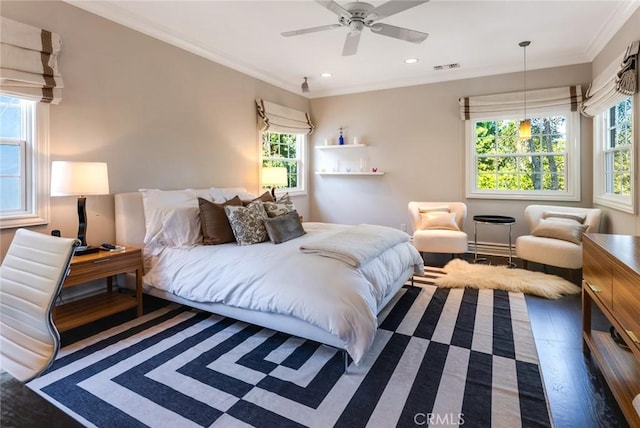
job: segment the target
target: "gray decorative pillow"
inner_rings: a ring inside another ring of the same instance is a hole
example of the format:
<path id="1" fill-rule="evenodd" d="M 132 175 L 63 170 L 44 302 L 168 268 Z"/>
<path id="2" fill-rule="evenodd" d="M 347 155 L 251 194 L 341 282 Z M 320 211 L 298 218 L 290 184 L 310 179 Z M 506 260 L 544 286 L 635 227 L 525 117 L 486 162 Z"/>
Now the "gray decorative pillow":
<path id="1" fill-rule="evenodd" d="M 275 245 L 298 237 L 306 233 L 303 228 L 297 211 L 294 210 L 288 213 L 264 220 L 264 224 L 268 234 L 269 238 Z"/>
<path id="2" fill-rule="evenodd" d="M 578 221 L 555 218 L 541 219 L 536 228 L 532 231 L 532 235 L 540 237 L 544 237 L 558 239 L 574 243 L 581 246 L 583 233 L 587 230 L 588 226 L 579 223 Z"/>
<path id="3" fill-rule="evenodd" d="M 251 203 L 245 207 L 239 206 L 225 206 L 225 212 L 227 216 L 236 240 L 239 245 L 250 245 L 266 241 L 268 237 L 264 224 L 264 220 L 268 218 L 261 202 L 257 201 Z"/>

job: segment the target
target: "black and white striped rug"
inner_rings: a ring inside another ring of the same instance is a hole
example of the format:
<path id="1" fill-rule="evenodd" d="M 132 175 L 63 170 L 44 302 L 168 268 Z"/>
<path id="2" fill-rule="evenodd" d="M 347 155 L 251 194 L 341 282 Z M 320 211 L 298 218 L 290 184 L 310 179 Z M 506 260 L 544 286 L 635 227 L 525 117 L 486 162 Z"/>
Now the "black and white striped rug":
<path id="1" fill-rule="evenodd" d="M 179 427 L 202 426 L 238 427 L 243 426 L 277 427 L 298 426 L 325 427 L 403 427 L 426 426 L 516 427 L 552 426 L 523 294 L 471 289 L 438 289 L 429 283 L 429 277 L 416 279 L 414 287 L 407 287 L 392 309 L 384 314 L 373 346 L 360 366 L 351 365 L 344 375 L 342 354 L 329 347 L 233 320 L 173 305 L 62 349 L 52 369 L 27 385 L 84 425 L 103 427 Z M 437 268 L 430 273 L 441 275 Z"/>

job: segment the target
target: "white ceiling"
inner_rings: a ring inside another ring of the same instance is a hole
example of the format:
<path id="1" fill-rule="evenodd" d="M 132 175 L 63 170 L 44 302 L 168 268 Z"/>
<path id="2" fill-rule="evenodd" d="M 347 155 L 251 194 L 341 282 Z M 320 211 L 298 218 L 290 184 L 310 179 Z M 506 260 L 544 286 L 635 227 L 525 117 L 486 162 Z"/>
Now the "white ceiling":
<path id="1" fill-rule="evenodd" d="M 464 1 L 452 0 L 433 0 L 379 21 L 428 33 L 429 37 L 419 45 L 383 36 L 364 29 L 357 55 L 342 57 L 342 49 L 348 29 L 344 27 L 286 38 L 280 32 L 336 23 L 339 17 L 312 0 L 282 1 L 213 0 L 205 1 L 136 1 L 128 0 L 98 1 L 66 0 L 71 4 L 290 91 L 298 93 L 304 76 L 308 76 L 311 92 L 303 95 L 312 98 L 519 71 L 523 71 L 523 50 L 517 43 L 528 39 L 532 43 L 527 49 L 527 70 L 590 62 L 640 5 L 640 0 L 561 1 L 557 0 Z M 459 62 L 460 68 L 435 71 L 434 66 Z M 418 63 L 410 65 L 402 63 L 408 57 L 420 58 Z M 333 73 L 331 78 L 319 77 L 324 72 Z M 370 1 L 375 7 L 384 1 Z M 343 7 L 346 1 L 337 1 Z"/>

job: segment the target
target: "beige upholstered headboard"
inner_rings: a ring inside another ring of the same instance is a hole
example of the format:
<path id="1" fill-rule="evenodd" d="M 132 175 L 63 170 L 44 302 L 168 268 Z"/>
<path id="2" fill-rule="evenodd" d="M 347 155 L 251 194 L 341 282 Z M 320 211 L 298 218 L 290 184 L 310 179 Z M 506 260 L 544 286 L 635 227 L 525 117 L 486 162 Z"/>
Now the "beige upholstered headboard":
<path id="1" fill-rule="evenodd" d="M 121 245 L 134 246 L 142 249 L 144 245 L 145 229 L 145 221 L 142 194 L 138 192 L 125 193 L 115 194 L 115 222 L 116 244 Z"/>
<path id="2" fill-rule="evenodd" d="M 115 204 L 115 223 L 116 243 L 119 245 L 133 246 L 139 248 L 144 248 L 144 238 L 146 233 L 145 224 L 145 218 L 143 200 L 143 192 L 132 192 L 115 194 L 114 200 Z M 194 192 L 194 202 L 196 197 L 228 199 L 236 195 L 241 195 L 242 198 L 251 199 L 256 197 L 241 187 L 229 187 L 227 188 L 205 188 L 187 189 Z"/>

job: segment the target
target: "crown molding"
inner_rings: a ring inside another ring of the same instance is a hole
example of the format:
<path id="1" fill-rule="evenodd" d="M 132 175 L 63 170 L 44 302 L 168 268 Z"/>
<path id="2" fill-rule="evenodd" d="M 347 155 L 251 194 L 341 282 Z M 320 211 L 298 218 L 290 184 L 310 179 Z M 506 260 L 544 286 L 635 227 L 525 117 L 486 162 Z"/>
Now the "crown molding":
<path id="1" fill-rule="evenodd" d="M 608 20 L 603 23 L 586 49 L 585 54 L 589 61 L 593 61 L 600 52 L 604 49 L 606 45 L 640 6 L 640 0 L 629 0 L 618 3 L 614 11 L 610 16 Z"/>

